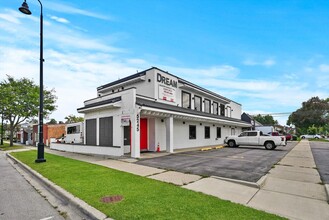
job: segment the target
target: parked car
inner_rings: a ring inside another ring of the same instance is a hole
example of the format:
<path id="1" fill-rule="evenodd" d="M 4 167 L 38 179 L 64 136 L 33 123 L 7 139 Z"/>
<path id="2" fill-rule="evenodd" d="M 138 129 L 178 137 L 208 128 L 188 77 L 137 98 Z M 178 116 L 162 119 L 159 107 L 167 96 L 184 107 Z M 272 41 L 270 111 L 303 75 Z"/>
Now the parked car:
<path id="1" fill-rule="evenodd" d="M 287 133 L 285 134 L 286 140 L 286 141 L 291 140 L 293 140 L 293 138 L 291 134 Z"/>
<path id="2" fill-rule="evenodd" d="M 273 150 L 278 146 L 286 146 L 286 141 L 284 136 L 268 136 L 263 135 L 261 131 L 244 131 L 246 132 L 242 132 L 239 136 L 231 136 L 225 137 L 224 142 L 226 144 L 230 147 L 238 147 L 239 145 L 256 146 L 263 146 L 268 150 Z"/>
<path id="3" fill-rule="evenodd" d="M 301 135 L 300 138 L 303 139 L 308 139 L 313 138 L 318 139 L 322 138 L 321 135 L 316 134 L 314 135 L 310 135 L 306 134 L 308 135 Z"/>

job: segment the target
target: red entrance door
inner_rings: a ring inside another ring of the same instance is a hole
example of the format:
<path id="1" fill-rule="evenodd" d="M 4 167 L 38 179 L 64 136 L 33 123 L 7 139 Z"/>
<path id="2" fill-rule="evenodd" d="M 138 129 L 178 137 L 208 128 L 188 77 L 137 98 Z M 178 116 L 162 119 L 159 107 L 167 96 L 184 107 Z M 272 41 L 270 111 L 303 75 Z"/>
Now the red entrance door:
<path id="1" fill-rule="evenodd" d="M 140 150 L 143 151 L 144 151 L 148 149 L 148 134 L 147 119 L 143 118 L 141 118 L 140 121 Z"/>

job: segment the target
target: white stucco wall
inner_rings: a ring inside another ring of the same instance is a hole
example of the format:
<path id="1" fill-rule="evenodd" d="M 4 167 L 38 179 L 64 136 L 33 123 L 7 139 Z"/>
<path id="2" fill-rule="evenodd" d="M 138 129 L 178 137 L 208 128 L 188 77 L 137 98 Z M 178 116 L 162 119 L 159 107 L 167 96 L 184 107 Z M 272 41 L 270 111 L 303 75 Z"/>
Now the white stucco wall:
<path id="1" fill-rule="evenodd" d="M 50 143 L 50 148 L 53 149 L 63 151 L 78 153 L 90 154 L 101 155 L 123 156 L 123 148 L 107 147 L 101 147 L 84 145 L 64 144 L 54 143 Z"/>
<path id="2" fill-rule="evenodd" d="M 223 125 L 212 123 L 199 122 L 195 121 L 178 120 L 174 120 L 174 149 L 181 149 L 186 148 L 199 147 L 213 145 L 217 145 L 223 144 L 225 136 L 224 135 L 228 133 L 228 128 L 223 127 Z M 196 127 L 196 139 L 189 139 L 189 125 L 195 125 Z M 209 139 L 205 139 L 205 126 L 209 126 L 210 128 L 210 137 Z M 221 138 L 216 139 L 217 133 L 217 127 L 221 127 Z M 182 123 L 185 122 L 185 124 Z M 202 123 L 202 125 L 199 124 Z M 212 125 L 215 124 L 215 126 Z"/>

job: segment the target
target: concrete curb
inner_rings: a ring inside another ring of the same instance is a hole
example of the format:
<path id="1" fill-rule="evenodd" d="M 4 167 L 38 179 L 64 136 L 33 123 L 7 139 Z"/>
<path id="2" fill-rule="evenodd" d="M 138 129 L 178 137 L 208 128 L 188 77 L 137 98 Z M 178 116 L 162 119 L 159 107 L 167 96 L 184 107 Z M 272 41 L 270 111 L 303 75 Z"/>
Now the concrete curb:
<path id="1" fill-rule="evenodd" d="M 76 197 L 67 191 L 63 189 L 38 173 L 8 153 L 6 153 L 6 156 L 12 160 L 13 162 L 18 164 L 20 168 L 32 175 L 34 177 L 48 187 L 56 194 L 60 197 L 66 199 L 68 203 L 84 214 L 90 218 L 88 219 L 103 220 L 109 220 L 112 218 L 108 218 L 105 214 L 91 206 L 82 200 Z"/>
<path id="2" fill-rule="evenodd" d="M 329 184 L 325 184 L 324 187 L 325 185 L 326 196 L 327 194 L 327 201 L 329 205 Z"/>
<path id="3" fill-rule="evenodd" d="M 213 178 L 215 178 L 221 180 L 230 182 L 243 185 L 259 189 L 264 186 L 265 182 L 267 178 L 267 174 L 263 176 L 256 182 L 257 183 L 251 182 L 240 180 L 232 179 L 228 178 L 215 176 L 210 176 Z"/>

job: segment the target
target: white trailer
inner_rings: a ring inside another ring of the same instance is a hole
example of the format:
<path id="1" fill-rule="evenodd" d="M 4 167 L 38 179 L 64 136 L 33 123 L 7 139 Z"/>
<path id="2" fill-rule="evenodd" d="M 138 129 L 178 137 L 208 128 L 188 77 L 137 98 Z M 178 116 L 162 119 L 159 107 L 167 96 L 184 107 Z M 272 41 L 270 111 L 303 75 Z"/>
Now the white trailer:
<path id="1" fill-rule="evenodd" d="M 83 143 L 83 139 L 84 123 L 82 122 L 79 122 L 75 123 L 67 124 L 65 130 L 66 128 L 66 133 L 65 137 L 64 137 L 62 142 L 65 143 Z"/>
<path id="2" fill-rule="evenodd" d="M 270 134 L 268 133 L 273 132 L 275 131 L 274 126 L 255 126 L 255 130 L 260 131 L 264 132 L 262 133 L 265 134 Z"/>

